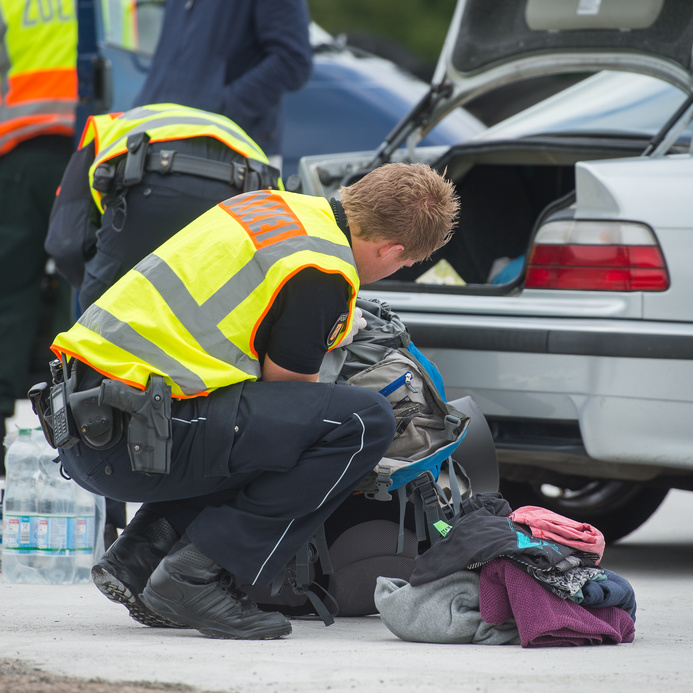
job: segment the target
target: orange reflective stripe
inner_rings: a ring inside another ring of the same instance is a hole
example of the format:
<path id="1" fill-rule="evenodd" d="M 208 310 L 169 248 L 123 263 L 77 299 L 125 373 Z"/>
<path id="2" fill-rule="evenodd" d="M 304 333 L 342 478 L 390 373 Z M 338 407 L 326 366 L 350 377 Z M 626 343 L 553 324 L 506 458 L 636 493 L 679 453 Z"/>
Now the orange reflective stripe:
<path id="1" fill-rule="evenodd" d="M 283 240 L 307 234 L 302 223 L 281 197 L 268 191 L 261 191 L 254 194 L 240 196 L 221 202 L 218 206 L 237 221 L 243 228 L 249 236 L 257 250 L 264 248 Z"/>
<path id="2" fill-rule="evenodd" d="M 66 124 L 65 117 L 54 114 L 48 114 L 44 115 L 31 115 L 13 118 L 6 122 L 0 122 L 0 138 L 13 132 L 28 129 L 32 129 L 38 126 L 45 126 L 41 128 L 47 132 L 57 130 L 64 131 L 68 134 L 72 134 L 73 128 L 71 124 Z"/>
<path id="3" fill-rule="evenodd" d="M 56 115 L 37 115 L 14 118 L 8 122 L 0 122 L 0 156 L 10 151 L 21 142 L 39 135 L 55 134 L 59 135 L 72 136 L 74 128 L 72 122 L 66 123 L 64 117 Z"/>
<path id="4" fill-rule="evenodd" d="M 76 70 L 71 68 L 63 69 L 39 70 L 11 76 L 8 81 L 9 85 L 8 92 L 5 99 L 5 105 L 12 106 L 31 101 L 68 100 L 74 100 L 77 95 L 77 79 Z"/>
<path id="5" fill-rule="evenodd" d="M 262 312 L 255 324 L 251 330 L 249 346 L 251 352 L 255 359 L 260 359 L 255 347 L 255 341 L 258 330 L 270 309 L 271 309 L 277 297 L 288 281 L 301 271 L 310 268 L 316 269 L 325 274 L 342 274 L 337 271 L 328 271 L 316 264 L 308 263 L 297 268 L 285 277 L 283 281 L 277 286 L 268 302 L 266 307 Z"/>
<path id="6" fill-rule="evenodd" d="M 79 142 L 78 148 L 82 148 L 84 145 L 85 138 L 90 130 L 90 127 L 93 131 L 93 138 L 95 142 L 95 151 L 97 154 L 100 150 L 100 133 L 99 129 L 94 122 L 94 116 L 90 116 L 87 120 Z M 113 120 L 114 120 L 123 114 L 123 112 L 115 112 L 113 113 L 103 114 Z M 105 116 L 96 116 L 102 118 Z"/>

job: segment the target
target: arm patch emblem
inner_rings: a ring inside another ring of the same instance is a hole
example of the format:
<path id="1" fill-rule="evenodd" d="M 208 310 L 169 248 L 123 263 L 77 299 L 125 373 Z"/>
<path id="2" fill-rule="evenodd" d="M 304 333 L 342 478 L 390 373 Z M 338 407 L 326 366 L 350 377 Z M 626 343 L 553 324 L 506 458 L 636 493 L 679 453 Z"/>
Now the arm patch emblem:
<path id="1" fill-rule="evenodd" d="M 332 347 L 336 341 L 348 319 L 349 315 L 348 313 L 342 313 L 338 318 L 334 325 L 331 329 L 328 336 L 327 341 L 327 347 L 328 349 Z"/>

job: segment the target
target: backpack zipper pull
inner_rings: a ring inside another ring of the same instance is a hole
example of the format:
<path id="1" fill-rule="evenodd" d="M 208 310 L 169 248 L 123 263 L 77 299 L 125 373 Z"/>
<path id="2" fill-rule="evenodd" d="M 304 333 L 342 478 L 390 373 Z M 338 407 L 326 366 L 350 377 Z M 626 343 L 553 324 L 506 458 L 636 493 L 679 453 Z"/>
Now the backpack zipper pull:
<path id="1" fill-rule="evenodd" d="M 414 392 L 418 391 L 409 383 L 413 377 L 411 372 L 408 371 L 403 374 L 387 385 L 380 390 L 379 393 L 386 397 L 391 394 L 404 385 Z"/>
<path id="2" fill-rule="evenodd" d="M 405 384 L 407 388 L 411 391 L 418 394 L 419 390 L 412 384 L 413 374 L 410 372 L 406 372 L 404 378 L 405 376 Z"/>

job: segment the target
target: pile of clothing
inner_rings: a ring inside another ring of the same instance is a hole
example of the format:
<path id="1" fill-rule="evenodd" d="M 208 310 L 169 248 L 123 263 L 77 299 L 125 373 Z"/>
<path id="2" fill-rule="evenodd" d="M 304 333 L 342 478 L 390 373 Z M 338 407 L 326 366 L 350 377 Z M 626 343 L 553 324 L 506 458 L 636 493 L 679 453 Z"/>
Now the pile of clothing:
<path id="1" fill-rule="evenodd" d="M 445 537 L 416 558 L 410 581 L 379 577 L 375 592 L 375 603 L 386 626 L 401 639 L 422 642 L 492 644 L 520 644 L 525 647 L 589 645 L 634 641 L 636 604 L 634 592 L 627 580 L 600 565 L 605 546 L 604 537 L 596 528 L 535 506 L 525 506 L 512 511 L 506 500 L 498 493 L 473 494 L 462 503 L 461 510 L 444 529 Z"/>

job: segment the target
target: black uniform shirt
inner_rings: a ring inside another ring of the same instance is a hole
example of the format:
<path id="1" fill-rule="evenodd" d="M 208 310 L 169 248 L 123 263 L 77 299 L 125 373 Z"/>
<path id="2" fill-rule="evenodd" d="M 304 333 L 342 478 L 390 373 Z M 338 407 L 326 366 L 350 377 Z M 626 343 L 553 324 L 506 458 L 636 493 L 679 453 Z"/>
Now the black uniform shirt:
<path id="1" fill-rule="evenodd" d="M 324 273 L 314 268 L 306 268 L 290 279 L 282 289 L 259 327 L 254 343 L 261 364 L 266 354 L 280 367 L 300 374 L 312 374 L 318 372 L 328 348 L 328 340 L 333 329 L 339 320 L 348 313 L 349 285 L 341 275 Z M 333 199 L 331 203 L 338 225 L 351 243 L 348 225 L 340 203 Z"/>

